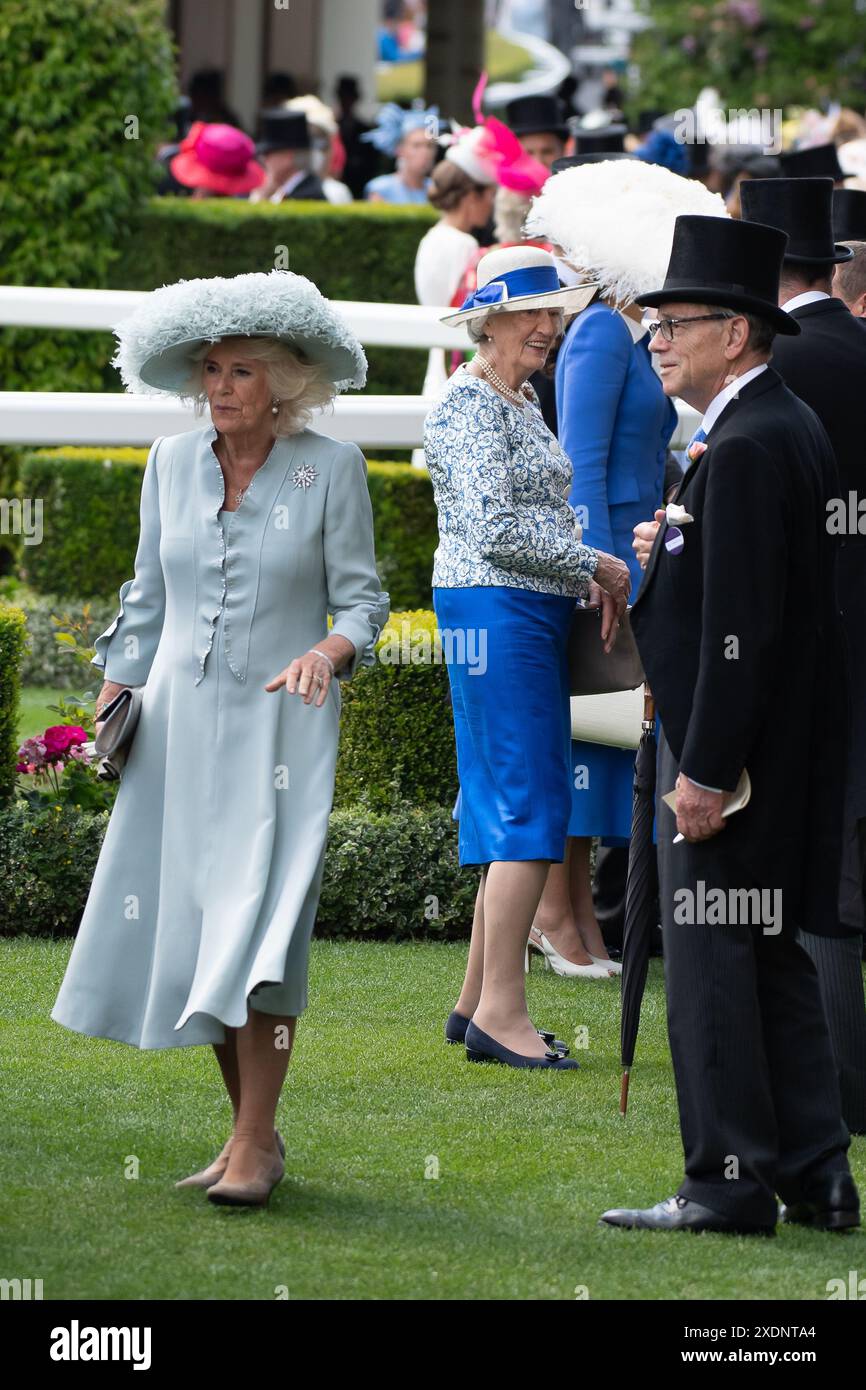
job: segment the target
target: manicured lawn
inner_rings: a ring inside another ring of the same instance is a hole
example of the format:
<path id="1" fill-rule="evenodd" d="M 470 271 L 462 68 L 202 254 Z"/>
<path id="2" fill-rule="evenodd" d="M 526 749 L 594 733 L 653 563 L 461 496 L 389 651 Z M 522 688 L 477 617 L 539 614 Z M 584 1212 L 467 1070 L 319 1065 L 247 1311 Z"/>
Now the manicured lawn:
<path id="1" fill-rule="evenodd" d="M 48 706 L 58 704 L 63 697 L 70 703 L 88 688 L 98 690 L 102 680 L 98 677 L 88 685 L 86 678 L 81 687 L 71 691 L 60 692 L 49 686 L 26 686 L 21 688 L 18 727 L 18 735 L 20 742 L 41 732 L 46 728 L 60 722 L 70 722 L 59 718 L 60 716 Z"/>
<path id="2" fill-rule="evenodd" d="M 661 966 L 653 962 L 628 1119 L 618 1117 L 618 987 L 615 982 L 565 981 L 535 967 L 529 986 L 535 1020 L 569 1040 L 585 1024 L 590 1042 L 576 1074 L 545 1075 L 466 1063 L 462 1049 L 444 1046 L 441 1029 L 456 993 L 465 954 L 463 945 L 316 942 L 313 950 L 309 1009 L 302 1020 L 278 1119 L 287 1144 L 287 1173 L 266 1211 L 213 1209 L 202 1192 L 175 1192 L 173 1181 L 209 1161 L 225 1139 L 228 1114 L 211 1049 L 200 1047 L 149 1052 L 72 1033 L 49 1020 L 70 944 L 22 939 L 2 941 L 5 1103 L 0 1215 L 4 1236 L 3 1274 L 43 1279 L 45 1299 L 273 1299 L 279 1285 L 298 1299 L 443 1299 L 572 1300 L 583 1285 L 592 1299 L 825 1299 L 827 1280 L 866 1268 L 866 1235 L 834 1236 L 782 1228 L 776 1240 L 618 1232 L 598 1227 L 597 1216 L 610 1204 L 650 1204 L 674 1191 L 682 1173 L 675 1098 L 665 1033 Z M 866 1186 L 866 1141 L 854 1139 L 851 1154 L 861 1186 Z M 133 1158 L 141 1164 L 137 1179 L 124 1176 Z"/>

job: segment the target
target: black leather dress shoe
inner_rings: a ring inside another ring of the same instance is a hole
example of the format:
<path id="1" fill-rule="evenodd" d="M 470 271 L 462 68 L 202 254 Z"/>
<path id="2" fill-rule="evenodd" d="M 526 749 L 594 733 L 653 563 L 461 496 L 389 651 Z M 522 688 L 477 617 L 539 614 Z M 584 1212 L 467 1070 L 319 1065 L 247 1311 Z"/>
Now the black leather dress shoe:
<path id="1" fill-rule="evenodd" d="M 630 1229 L 675 1230 L 706 1231 L 735 1234 L 775 1235 L 775 1226 L 758 1224 L 724 1216 L 682 1196 L 676 1195 L 648 1209 L 611 1209 L 603 1214 L 599 1223 Z"/>
<path id="2" fill-rule="evenodd" d="M 851 1173 L 841 1171 L 823 1177 L 806 1186 L 804 1195 L 799 1202 L 782 1207 L 782 1221 L 789 1224 L 799 1224 L 827 1230 L 844 1231 L 857 1227 L 860 1223 L 858 1191 Z"/>

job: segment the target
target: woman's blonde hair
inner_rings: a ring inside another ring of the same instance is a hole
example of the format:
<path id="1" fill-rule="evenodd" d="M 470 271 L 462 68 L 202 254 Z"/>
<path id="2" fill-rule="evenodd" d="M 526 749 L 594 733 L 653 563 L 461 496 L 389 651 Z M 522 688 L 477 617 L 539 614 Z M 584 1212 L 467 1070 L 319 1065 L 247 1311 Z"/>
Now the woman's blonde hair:
<path id="1" fill-rule="evenodd" d="M 310 361 L 302 351 L 272 337 L 251 337 L 236 335 L 220 339 L 221 343 L 237 343 L 244 357 L 265 363 L 271 398 L 279 401 L 277 413 L 272 416 L 274 437 L 295 435 L 306 427 L 316 411 L 331 406 L 336 395 L 336 389 L 324 366 Z M 195 403 L 197 414 L 203 414 L 209 403 L 203 380 L 204 366 L 213 344 L 205 343 L 193 353 L 194 368 L 187 393 Z"/>

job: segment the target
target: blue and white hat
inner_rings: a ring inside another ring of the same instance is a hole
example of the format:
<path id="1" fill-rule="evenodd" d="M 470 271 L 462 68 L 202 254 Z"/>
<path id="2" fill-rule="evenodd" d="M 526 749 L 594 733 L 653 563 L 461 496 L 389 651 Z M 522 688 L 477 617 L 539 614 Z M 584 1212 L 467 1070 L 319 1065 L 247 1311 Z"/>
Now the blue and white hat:
<path id="1" fill-rule="evenodd" d="M 441 322 L 456 325 L 494 313 L 541 308 L 560 308 L 569 313 L 581 312 L 595 296 L 598 285 L 597 281 L 562 287 L 553 256 L 542 248 L 527 246 L 517 246 L 491 251 L 477 263 L 477 290 L 465 300 L 460 309 L 442 317 Z"/>

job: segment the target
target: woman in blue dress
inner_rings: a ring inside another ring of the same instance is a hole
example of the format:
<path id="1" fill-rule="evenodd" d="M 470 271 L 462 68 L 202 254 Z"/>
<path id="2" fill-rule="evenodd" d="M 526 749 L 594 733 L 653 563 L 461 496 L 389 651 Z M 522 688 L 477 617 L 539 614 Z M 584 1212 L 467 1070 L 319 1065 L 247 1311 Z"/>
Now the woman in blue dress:
<path id="1" fill-rule="evenodd" d="M 664 392 L 648 350 L 648 339 L 636 301 L 640 289 L 667 267 L 676 216 L 684 211 L 724 216 L 722 201 L 698 184 L 659 167 L 625 159 L 567 168 L 549 180 L 526 222 L 527 231 L 545 236 L 561 249 L 567 264 L 600 283 L 599 296 L 569 327 L 556 361 L 558 437 L 574 468 L 570 500 L 583 525 L 584 540 L 619 557 L 629 568 L 632 584 L 630 602 L 635 602 L 643 574 L 633 549 L 634 526 L 652 519 L 663 502 L 667 449 L 677 423 L 676 407 Z M 529 941 L 560 975 L 583 973 L 588 959 L 619 972 L 620 968 L 610 960 L 594 910 L 590 869 L 591 838 L 627 845 L 631 827 L 634 751 L 595 743 L 571 741 L 571 806 L 566 863 L 552 866 Z"/>
<path id="2" fill-rule="evenodd" d="M 543 419 L 529 377 L 542 366 L 561 328 L 562 308 L 581 309 L 591 296 L 593 287 L 561 289 L 551 255 L 540 248 L 522 247 L 492 251 L 478 263 L 478 289 L 448 321 L 466 322 L 479 350 L 472 362 L 457 369 L 425 424 L 424 446 L 438 512 L 440 542 L 434 558 L 433 597 L 451 685 L 461 800 L 459 839 L 460 863 L 483 865 L 464 985 L 445 1029 L 449 1041 L 464 1041 L 469 1060 L 495 1060 L 514 1066 L 572 1070 L 578 1064 L 563 1056 L 551 1035 L 537 1032 L 526 1009 L 524 958 L 529 931 L 551 864 L 563 860 L 570 808 L 568 759 L 570 732 L 567 638 L 576 599 L 602 605 L 603 641 L 611 648 L 629 593 L 627 564 L 586 546 L 569 500 L 572 466 Z"/>

